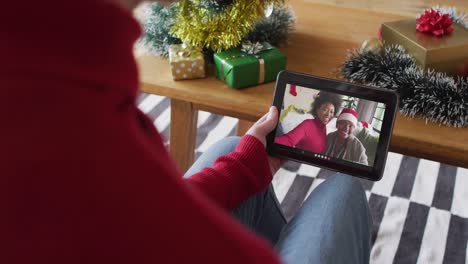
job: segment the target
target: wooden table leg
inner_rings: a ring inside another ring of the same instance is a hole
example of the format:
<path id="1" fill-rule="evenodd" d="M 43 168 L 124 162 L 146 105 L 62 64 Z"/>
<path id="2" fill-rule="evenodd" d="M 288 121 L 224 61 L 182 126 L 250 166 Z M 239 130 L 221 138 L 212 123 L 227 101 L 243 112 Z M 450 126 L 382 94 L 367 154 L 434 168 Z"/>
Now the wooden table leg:
<path id="1" fill-rule="evenodd" d="M 252 122 L 239 119 L 239 121 L 237 127 L 236 134 L 239 136 L 243 136 L 247 131 L 254 123 Z"/>
<path id="2" fill-rule="evenodd" d="M 195 144 L 197 128 L 198 110 L 194 108 L 192 103 L 174 99 L 171 99 L 171 117 L 170 140 L 170 151 L 172 156 L 178 165 L 180 170 L 184 173 L 194 163 Z"/>

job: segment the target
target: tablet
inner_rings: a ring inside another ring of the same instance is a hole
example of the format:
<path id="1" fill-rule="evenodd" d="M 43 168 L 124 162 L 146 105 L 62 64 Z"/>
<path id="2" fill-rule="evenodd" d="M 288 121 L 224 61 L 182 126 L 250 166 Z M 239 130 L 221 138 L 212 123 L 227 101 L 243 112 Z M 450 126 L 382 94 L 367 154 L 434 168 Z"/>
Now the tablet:
<path id="1" fill-rule="evenodd" d="M 394 122 L 398 100 L 396 92 L 389 90 L 363 86 L 289 71 L 282 71 L 278 75 L 273 103 L 279 110 L 279 121 L 277 126 L 267 137 L 267 150 L 270 155 L 292 160 L 340 172 L 374 181 L 380 180 L 383 174 Z"/>

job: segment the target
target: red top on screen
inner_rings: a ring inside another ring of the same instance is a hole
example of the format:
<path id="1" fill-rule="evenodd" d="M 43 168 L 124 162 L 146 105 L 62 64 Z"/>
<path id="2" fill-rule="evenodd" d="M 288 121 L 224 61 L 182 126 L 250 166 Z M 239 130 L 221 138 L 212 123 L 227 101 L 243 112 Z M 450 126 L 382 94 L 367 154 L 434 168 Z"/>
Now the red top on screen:
<path id="1" fill-rule="evenodd" d="M 293 147 L 312 152 L 316 153 L 320 153 L 324 150 L 326 141 L 326 126 L 320 119 L 316 118 L 314 119 L 308 119 L 304 121 L 292 130 L 286 134 L 276 138 L 275 143 L 281 144 L 287 146 Z"/>

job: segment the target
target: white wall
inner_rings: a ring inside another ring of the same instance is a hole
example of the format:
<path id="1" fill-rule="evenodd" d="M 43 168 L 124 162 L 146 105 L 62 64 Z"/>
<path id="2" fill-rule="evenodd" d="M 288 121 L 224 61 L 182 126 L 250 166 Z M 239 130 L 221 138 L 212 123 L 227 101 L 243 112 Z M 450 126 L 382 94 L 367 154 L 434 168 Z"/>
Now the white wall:
<path id="1" fill-rule="evenodd" d="M 319 90 L 312 89 L 299 86 L 296 86 L 297 96 L 290 95 L 290 91 L 291 85 L 287 83 L 284 99 L 284 105 L 285 109 L 289 107 L 288 106 L 292 104 L 296 106 L 298 108 L 305 110 L 306 112 L 310 111 L 311 107 L 310 107 L 312 102 L 314 101 L 314 96 L 319 93 Z"/>

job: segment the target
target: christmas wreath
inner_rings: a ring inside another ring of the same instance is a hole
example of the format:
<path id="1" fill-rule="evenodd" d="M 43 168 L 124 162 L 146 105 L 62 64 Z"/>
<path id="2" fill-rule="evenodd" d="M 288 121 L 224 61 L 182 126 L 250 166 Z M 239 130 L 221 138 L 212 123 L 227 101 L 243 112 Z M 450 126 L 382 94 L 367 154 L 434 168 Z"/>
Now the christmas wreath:
<path id="1" fill-rule="evenodd" d="M 468 91 L 467 64 L 459 70 L 457 76 L 452 76 L 429 69 L 424 70 L 416 63 L 414 57 L 407 52 L 403 46 L 397 45 L 382 45 L 379 39 L 374 38 L 366 41 L 361 48 L 351 51 L 341 70 L 342 77 L 350 81 L 378 87 L 396 90 L 400 96 L 400 112 L 411 117 L 417 114 L 428 120 L 455 127 L 468 127 Z M 453 8 L 444 8 L 436 7 L 420 15 L 418 19 L 418 31 L 423 30 L 437 36 L 451 32 L 451 24 L 447 19 L 468 28 L 468 15 L 458 12 Z"/>

